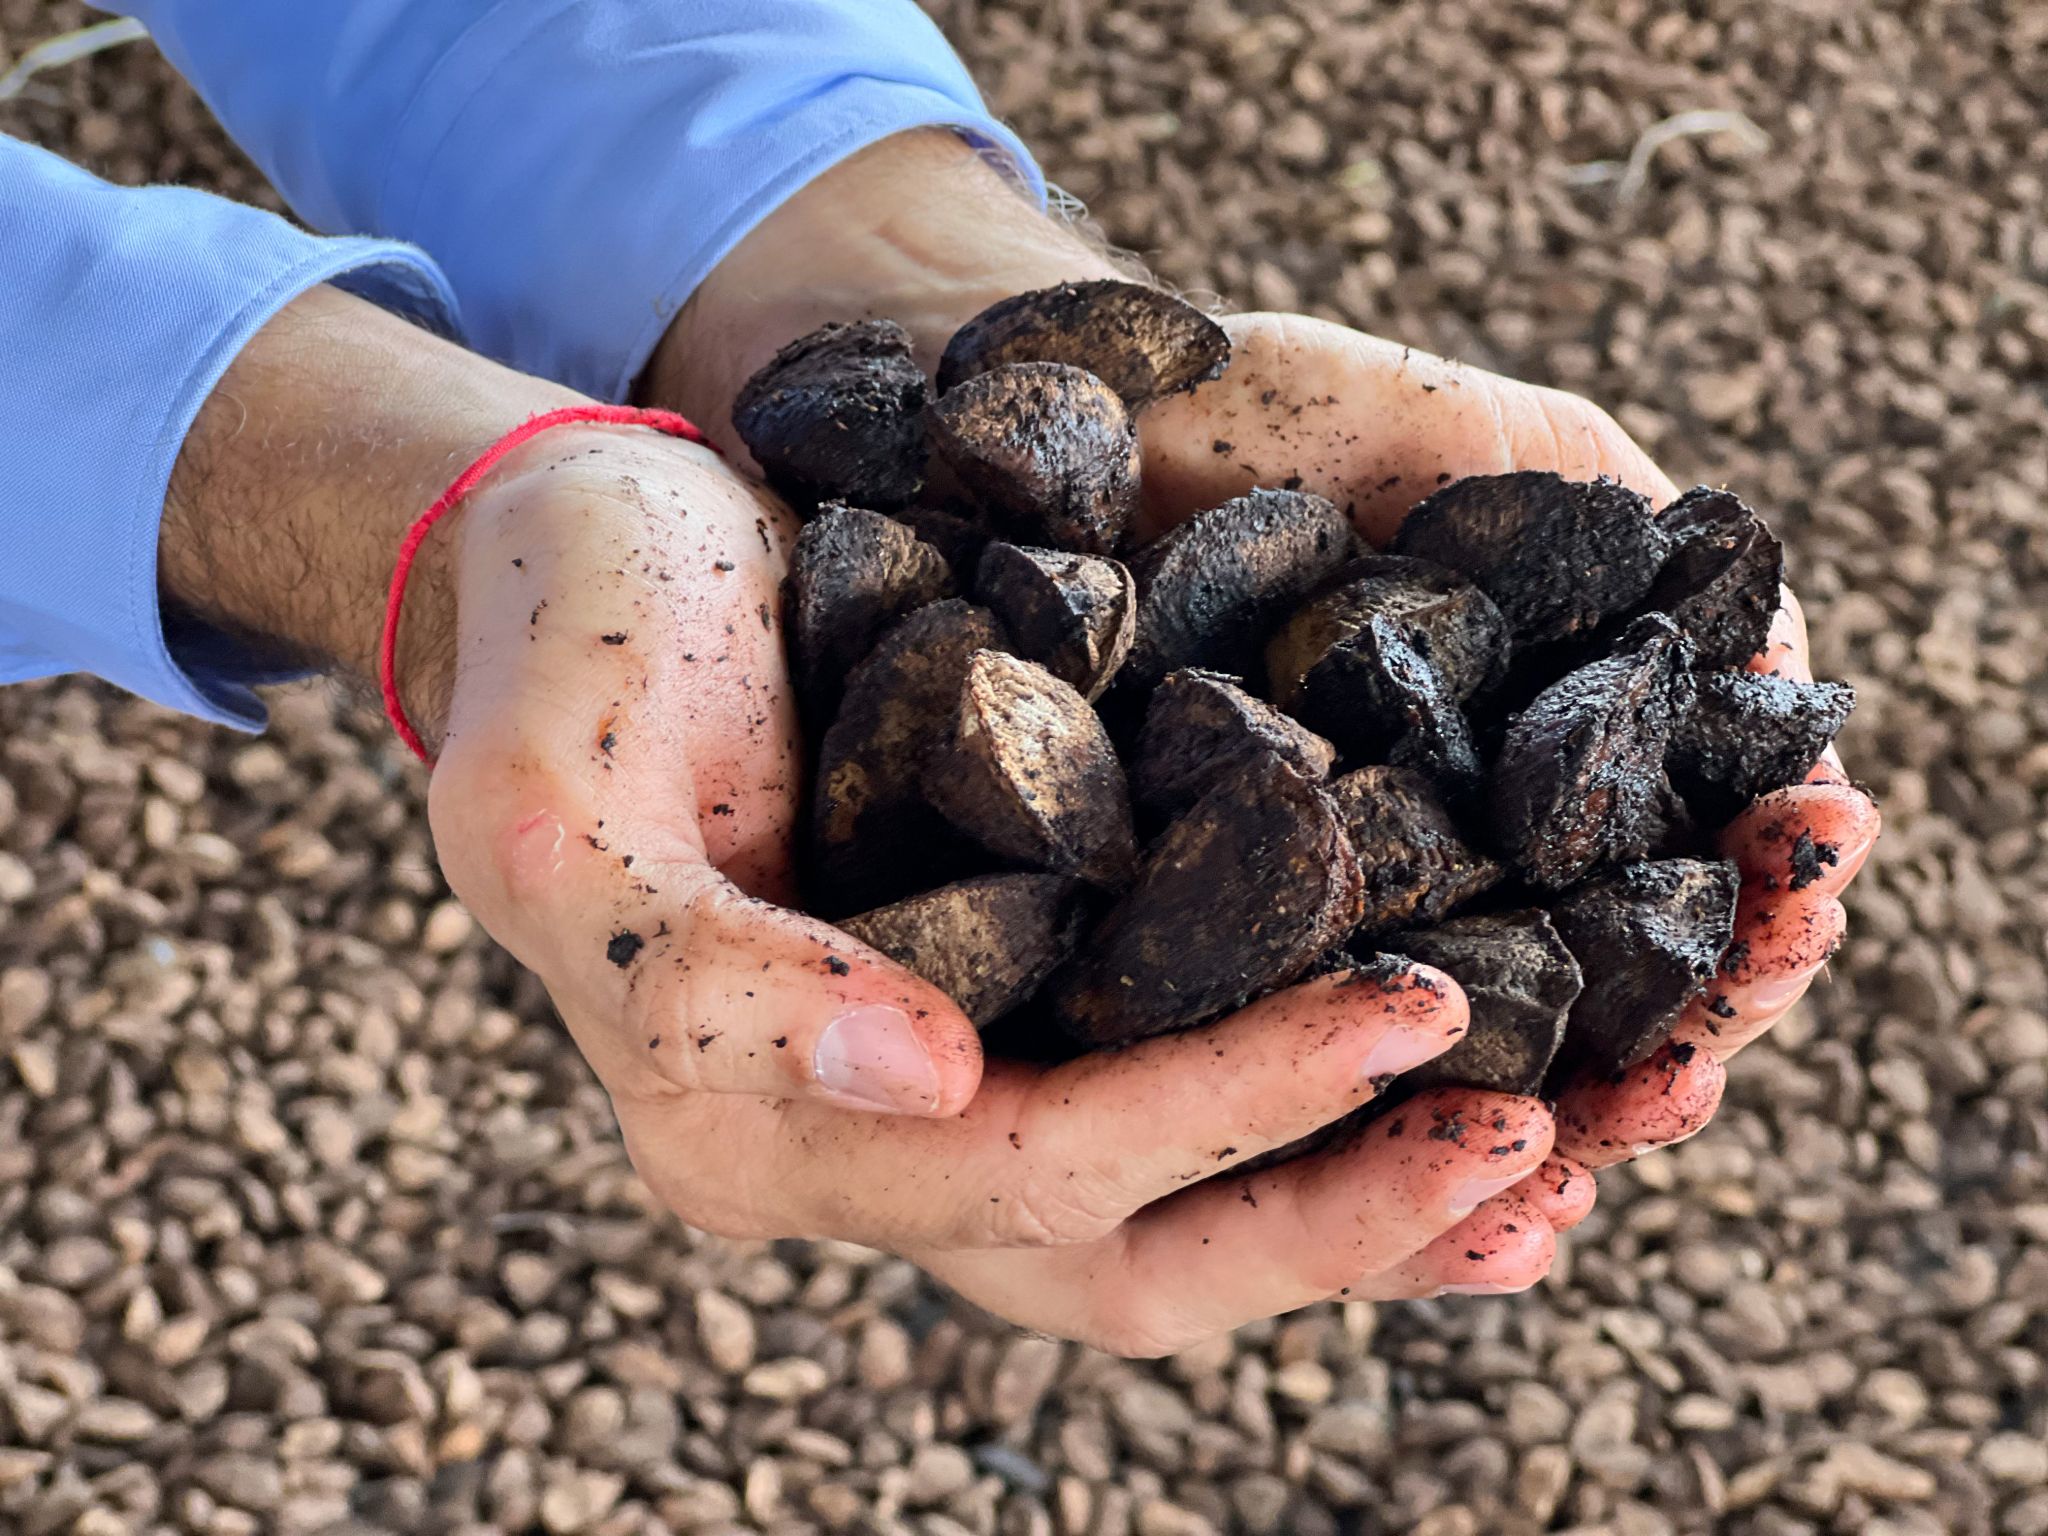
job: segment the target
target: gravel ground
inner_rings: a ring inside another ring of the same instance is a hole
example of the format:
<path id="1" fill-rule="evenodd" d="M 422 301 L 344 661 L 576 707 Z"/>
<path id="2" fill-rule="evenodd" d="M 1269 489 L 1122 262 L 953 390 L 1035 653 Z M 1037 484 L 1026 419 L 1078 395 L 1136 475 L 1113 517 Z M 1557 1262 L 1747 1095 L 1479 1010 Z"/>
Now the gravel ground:
<path id="1" fill-rule="evenodd" d="M 416 777 L 372 717 L 316 690 L 281 697 L 276 730 L 253 744 L 78 683 L 0 691 L 0 1529 L 44 1533 L 844 1531 L 1169 1536 L 1212 1531 L 1508 1536 L 1524 1533 L 2048 1533 L 2048 702 L 2048 9 L 2027 0 L 1720 0 L 1399 4 L 1352 0 L 931 0 L 991 92 L 1108 232 L 1186 288 L 1315 312 L 1594 395 L 1683 476 L 1742 487 L 1790 537 L 1822 667 L 1862 691 L 1844 752 L 1885 801 L 1890 830 L 1852 900 L 1855 934 L 1808 1010 L 1739 1061 L 1720 1123 L 1696 1142 L 1614 1177 L 1548 1286 L 1521 1299 L 1318 1309 L 1159 1365 L 1129 1365 L 1013 1334 L 950 1303 L 900 1263 L 844 1247 L 702 1241 L 647 1209 L 596 1088 L 533 987 L 486 943 L 434 874 Z M 168 179 L 269 196 L 146 46 L 72 70 L 0 122 L 124 180 Z M 1625 189 L 1612 172 L 1653 122 L 1693 108 L 1746 113 L 1770 147 L 1722 135 L 1669 143 Z M 70 0 L 0 0 L 0 56 L 77 19 Z"/>

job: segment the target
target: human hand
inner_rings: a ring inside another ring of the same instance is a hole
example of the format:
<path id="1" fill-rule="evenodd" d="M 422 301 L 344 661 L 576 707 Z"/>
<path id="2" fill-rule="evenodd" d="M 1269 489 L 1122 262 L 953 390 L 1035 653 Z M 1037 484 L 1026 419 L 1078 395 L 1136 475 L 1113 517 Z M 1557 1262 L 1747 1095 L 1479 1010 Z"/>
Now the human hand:
<path id="1" fill-rule="evenodd" d="M 1448 1285 L 1519 1288 L 1548 1265 L 1551 1230 L 1537 1203 L 1506 1195 L 1550 1150 L 1552 1118 L 1533 1101 L 1439 1095 L 1352 1148 L 1231 1180 L 1229 1168 L 1344 1117 L 1394 1074 L 1448 1049 L 1466 1025 L 1463 997 L 1445 977 L 1318 979 L 1194 1034 L 1049 1068 L 982 1061 L 975 1031 L 948 1000 L 881 956 L 774 901 L 786 893 L 799 789 L 794 720 L 776 609 L 788 516 L 705 453 L 636 429 L 589 426 L 551 430 L 510 453 L 426 541 L 398 636 L 406 709 L 441 754 L 428 798 L 444 871 L 484 926 L 539 973 L 616 1107 L 629 1151 L 656 1193 L 692 1222 L 729 1235 L 835 1236 L 903 1251 L 1007 1316 L 1127 1352 L 1157 1352 L 1331 1292 L 1420 1295 Z M 167 601 L 274 650 L 366 675 L 397 537 L 438 489 L 515 423 L 574 398 L 466 355 L 339 293 L 320 289 L 289 306 L 236 359 L 185 441 L 166 508 L 161 579 Z"/>
<path id="2" fill-rule="evenodd" d="M 614 1103 L 633 1161 L 656 1194 L 691 1223 L 729 1236 L 833 1236 L 902 1252 L 1005 1317 L 1128 1352 L 1157 1352 L 1329 1294 L 1424 1295 L 1449 1284 L 1520 1288 L 1549 1262 L 1546 1218 L 1518 1201 L 1474 1211 L 1539 1164 L 1551 1142 L 1550 1117 L 1532 1101 L 1463 1093 L 1415 1103 L 1356 1146 L 1264 1173 L 1185 1186 L 1315 1130 L 1371 1098 L 1374 1080 L 1447 1049 L 1466 1022 L 1455 984 L 1322 979 L 1270 998 L 1209 1029 L 1051 1068 L 982 1061 L 973 1028 L 941 994 L 841 933 L 763 899 L 787 891 L 798 785 L 794 722 L 775 612 L 787 515 L 700 455 L 632 433 L 596 428 L 537 439 L 465 505 L 457 558 L 458 668 L 430 800 L 436 844 L 450 882 L 487 929 L 541 977 Z"/>

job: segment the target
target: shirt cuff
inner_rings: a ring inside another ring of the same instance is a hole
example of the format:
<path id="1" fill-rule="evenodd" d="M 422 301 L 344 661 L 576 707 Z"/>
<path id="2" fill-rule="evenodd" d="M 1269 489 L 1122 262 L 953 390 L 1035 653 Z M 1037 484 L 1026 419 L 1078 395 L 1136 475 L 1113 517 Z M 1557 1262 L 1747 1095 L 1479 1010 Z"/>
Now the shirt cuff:
<path id="1" fill-rule="evenodd" d="M 0 682 L 87 671 L 168 707 L 242 729 L 260 729 L 267 715 L 251 686 L 280 677 L 278 661 L 200 627 L 180 626 L 175 646 L 166 633 L 156 570 L 162 510 L 172 469 L 198 411 L 242 346 L 288 302 L 328 281 L 437 328 L 453 331 L 456 309 L 440 269 L 419 251 L 389 241 L 316 239 L 269 214 L 182 188 L 113 188 L 42 153 L 11 145 L 0 181 L 0 224 L 19 234 L 0 257 L 8 303 L 0 307 L 0 354 L 10 358 L 0 393 L 0 523 L 12 546 L 0 566 Z"/>

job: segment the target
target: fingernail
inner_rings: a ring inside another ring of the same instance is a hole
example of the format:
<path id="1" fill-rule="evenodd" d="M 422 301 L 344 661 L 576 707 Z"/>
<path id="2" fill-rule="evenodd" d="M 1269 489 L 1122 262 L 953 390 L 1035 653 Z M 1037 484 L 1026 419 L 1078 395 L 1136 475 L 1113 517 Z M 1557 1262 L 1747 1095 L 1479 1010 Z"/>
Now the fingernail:
<path id="1" fill-rule="evenodd" d="M 1469 1214 L 1487 1200 L 1512 1188 L 1523 1180 L 1530 1170 L 1525 1170 L 1503 1177 L 1468 1179 L 1452 1192 L 1449 1204 L 1450 1213 L 1455 1217 L 1462 1217 Z"/>
<path id="2" fill-rule="evenodd" d="M 1534 1282 L 1526 1284 L 1511 1284 L 1484 1282 L 1445 1285 L 1438 1295 L 1492 1295 L 1515 1294 L 1530 1289 Z"/>
<path id="3" fill-rule="evenodd" d="M 1742 1013 L 1752 1018 L 1787 1008 L 1800 997 L 1827 961 L 1823 960 L 1786 978 L 1756 985 L 1747 990 L 1742 1001 Z"/>
<path id="4" fill-rule="evenodd" d="M 836 1017 L 820 1035 L 812 1057 L 814 1078 L 821 1088 L 847 1104 L 888 1113 L 931 1113 L 939 1103 L 940 1085 L 937 1068 L 909 1017 L 897 1008 L 870 1004 L 852 1009 Z"/>
<path id="5" fill-rule="evenodd" d="M 1441 1031 L 1419 1030 L 1401 1023 L 1395 1023 L 1386 1029 L 1374 1043 L 1358 1070 L 1360 1078 L 1368 1082 L 1377 1078 L 1403 1074 L 1443 1053 L 1450 1043 Z"/>

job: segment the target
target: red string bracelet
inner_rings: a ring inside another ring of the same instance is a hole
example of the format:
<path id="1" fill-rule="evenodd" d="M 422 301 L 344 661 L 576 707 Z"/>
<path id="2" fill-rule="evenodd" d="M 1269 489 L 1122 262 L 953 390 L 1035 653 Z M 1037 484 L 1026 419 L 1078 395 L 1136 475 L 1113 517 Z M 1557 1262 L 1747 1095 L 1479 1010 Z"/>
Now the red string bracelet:
<path id="1" fill-rule="evenodd" d="M 568 407 L 540 414 L 514 428 L 485 449 L 409 527 L 400 546 L 390 585 L 379 651 L 379 679 L 385 713 L 401 741 L 431 769 L 435 761 L 409 719 L 401 699 L 397 675 L 397 643 L 404 596 L 416 556 L 430 529 L 455 506 L 511 451 L 546 430 L 567 424 L 588 423 L 643 426 L 705 446 L 713 447 L 702 431 L 684 417 L 664 410 L 592 404 Z"/>

